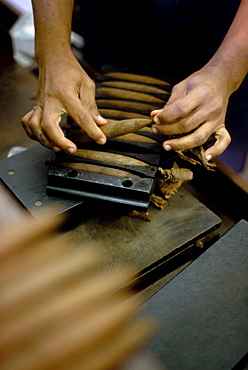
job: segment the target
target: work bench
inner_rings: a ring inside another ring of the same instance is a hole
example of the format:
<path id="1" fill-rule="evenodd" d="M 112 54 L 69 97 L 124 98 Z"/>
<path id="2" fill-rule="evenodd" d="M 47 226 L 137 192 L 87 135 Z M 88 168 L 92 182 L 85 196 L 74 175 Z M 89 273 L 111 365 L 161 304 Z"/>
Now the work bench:
<path id="1" fill-rule="evenodd" d="M 156 314 L 156 292 L 160 290 L 166 293 L 157 293 L 160 306 L 163 294 L 167 295 L 166 288 L 175 287 L 177 280 L 181 285 L 180 278 L 182 272 L 187 280 L 187 270 L 202 260 L 204 265 L 204 256 L 206 252 L 211 257 L 212 245 L 222 240 L 226 233 L 242 220 L 248 221 L 248 185 L 231 171 L 231 177 L 225 166 L 219 163 L 215 173 L 195 165 L 191 168 L 195 176 L 190 183 L 184 184 L 170 200 L 167 208 L 162 211 L 151 205 L 148 210 L 151 221 L 131 217 L 117 207 L 97 200 L 87 200 L 79 201 L 49 197 L 46 193 L 46 178 L 47 168 L 44 163 L 55 154 L 27 137 L 20 123 L 21 119 L 33 106 L 37 83 L 37 76 L 29 69 L 24 69 L 14 64 L 0 71 L 0 125 L 1 129 L 0 148 L 0 176 L 8 191 L 14 194 L 19 205 L 24 206 L 34 217 L 38 210 L 49 206 L 60 212 L 67 212 L 69 217 L 64 229 L 73 245 L 94 245 L 103 260 L 103 267 L 114 268 L 119 265 L 132 265 L 134 272 L 134 280 L 137 292 L 143 291 L 144 302 L 153 296 L 149 309 Z M 245 243 L 248 248 L 247 225 L 242 221 L 242 231 L 245 236 L 239 243 Z M 11 149 L 20 147 L 26 150 L 7 158 Z M 218 258 L 231 258 L 231 247 Z M 222 282 L 215 279 L 216 288 Z M 168 367 L 173 370 L 181 367 Z M 236 253 L 235 258 L 240 259 Z"/>

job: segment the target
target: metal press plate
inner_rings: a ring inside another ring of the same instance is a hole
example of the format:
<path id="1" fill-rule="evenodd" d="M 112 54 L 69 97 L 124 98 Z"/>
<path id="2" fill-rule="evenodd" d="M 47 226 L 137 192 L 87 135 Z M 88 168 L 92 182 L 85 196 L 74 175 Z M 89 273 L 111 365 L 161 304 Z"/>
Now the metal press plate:
<path id="1" fill-rule="evenodd" d="M 79 206 L 83 206 L 84 201 L 77 201 L 48 196 L 46 192 L 47 180 L 47 171 L 46 160 L 54 158 L 54 153 L 50 150 L 40 145 L 37 145 L 33 147 L 13 156 L 0 161 L 0 177 L 3 182 L 20 203 L 32 214 L 36 214 L 38 208 L 48 208 L 56 210 L 59 213 L 68 211 L 72 211 Z"/>

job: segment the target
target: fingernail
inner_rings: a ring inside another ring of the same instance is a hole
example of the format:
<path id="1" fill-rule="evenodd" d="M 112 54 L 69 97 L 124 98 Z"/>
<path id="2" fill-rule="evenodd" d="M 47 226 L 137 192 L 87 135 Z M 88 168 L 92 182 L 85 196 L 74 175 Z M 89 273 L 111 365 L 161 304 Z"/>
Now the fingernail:
<path id="1" fill-rule="evenodd" d="M 159 118 L 156 116 L 155 115 L 154 119 L 153 119 L 156 124 L 160 124 Z"/>
<path id="2" fill-rule="evenodd" d="M 74 151 L 74 148 L 68 148 L 67 152 L 71 154 L 74 153 L 75 149 Z"/>
<path id="3" fill-rule="evenodd" d="M 56 152 L 61 151 L 59 150 L 61 149 L 56 146 L 55 146 L 51 149 Z"/>
<path id="4" fill-rule="evenodd" d="M 170 145 L 168 144 L 167 143 L 164 147 L 165 150 L 167 151 L 171 151 L 172 149 Z"/>
<path id="5" fill-rule="evenodd" d="M 152 127 L 152 131 L 154 134 L 158 134 L 158 130 L 154 127 Z"/>
<path id="6" fill-rule="evenodd" d="M 209 153 L 206 157 L 207 161 L 210 161 L 212 159 L 212 155 L 210 154 Z"/>
<path id="7" fill-rule="evenodd" d="M 100 138 L 97 142 L 97 143 L 102 145 L 105 144 L 106 141 L 105 138 Z"/>
<path id="8" fill-rule="evenodd" d="M 107 123 L 107 120 L 101 116 L 99 114 L 98 119 L 101 123 Z"/>

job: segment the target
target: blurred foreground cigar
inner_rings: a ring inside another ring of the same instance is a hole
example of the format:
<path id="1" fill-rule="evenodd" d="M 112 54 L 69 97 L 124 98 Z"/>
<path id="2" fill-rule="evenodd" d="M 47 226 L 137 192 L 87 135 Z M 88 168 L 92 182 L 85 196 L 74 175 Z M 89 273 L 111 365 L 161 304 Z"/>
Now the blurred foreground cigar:
<path id="1" fill-rule="evenodd" d="M 130 281 L 131 271 L 123 268 L 99 273 L 99 261 L 92 247 L 73 247 L 69 244 L 64 235 L 58 235 L 55 231 L 61 220 L 56 219 L 49 213 L 35 219 L 30 216 L 22 217 L 21 221 L 1 231 L 1 244 L 2 250 L 0 292 L 1 290 L 0 317 L 0 368 L 6 370 L 70 370 L 82 369 L 87 370 L 98 370 L 111 369 L 125 361 L 133 352 L 137 350 L 152 333 L 154 325 L 150 320 L 130 315 L 140 304 L 129 288 L 125 287 Z"/>
<path id="2" fill-rule="evenodd" d="M 113 120 L 111 119 L 107 120 L 108 122 L 106 125 L 100 126 L 100 128 L 106 136 L 107 138 L 111 138 L 122 135 L 135 132 L 152 123 L 153 121 L 152 119 L 148 118 L 130 118 L 132 119 L 117 120 Z M 76 132 L 68 132 L 68 137 L 72 140 L 80 142 L 88 142 L 93 140 L 82 130 L 76 130 Z"/>

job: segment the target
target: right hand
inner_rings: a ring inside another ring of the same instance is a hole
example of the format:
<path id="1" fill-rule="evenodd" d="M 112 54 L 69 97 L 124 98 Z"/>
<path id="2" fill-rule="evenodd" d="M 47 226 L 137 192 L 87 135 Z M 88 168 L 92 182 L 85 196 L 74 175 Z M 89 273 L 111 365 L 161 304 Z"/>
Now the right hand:
<path id="1" fill-rule="evenodd" d="M 46 63 L 39 63 L 39 78 L 38 93 L 36 103 L 33 109 L 22 118 L 22 124 L 28 136 L 33 139 L 38 141 L 43 145 L 55 151 L 63 150 L 73 154 L 77 150 L 76 145 L 65 137 L 60 125 L 61 118 L 62 114 L 66 113 L 95 141 L 100 144 L 105 144 L 106 140 L 105 136 L 98 126 L 108 123 L 98 112 L 95 100 L 95 84 L 85 72 L 72 54 L 61 56 L 54 58 L 48 57 Z"/>

